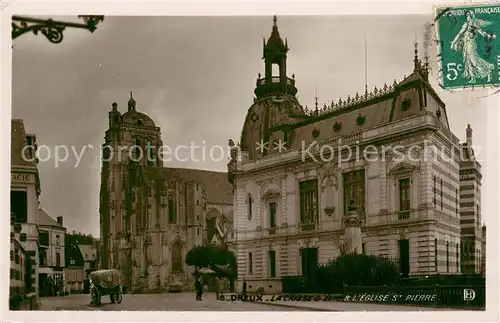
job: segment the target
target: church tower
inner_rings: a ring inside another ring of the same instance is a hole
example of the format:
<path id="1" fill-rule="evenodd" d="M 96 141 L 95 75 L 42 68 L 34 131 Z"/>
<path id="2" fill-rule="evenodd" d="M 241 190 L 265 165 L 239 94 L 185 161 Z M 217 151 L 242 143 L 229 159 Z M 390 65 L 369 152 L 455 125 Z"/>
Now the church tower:
<path id="1" fill-rule="evenodd" d="M 103 244 L 103 250 L 101 262 L 102 268 L 122 268 L 125 279 L 132 279 L 132 262 L 146 253 L 142 249 L 138 251 L 139 256 L 133 255 L 133 249 L 142 243 L 136 243 L 133 237 L 140 234 L 149 227 L 148 214 L 141 209 L 143 203 L 135 199 L 136 192 L 132 189 L 136 186 L 150 188 L 150 186 L 140 184 L 145 181 L 143 172 L 152 169 L 163 166 L 157 150 L 163 145 L 160 130 L 147 115 L 137 111 L 136 103 L 131 91 L 127 111 L 123 114 L 119 113 L 117 102 L 112 104 L 112 108 L 108 115 L 109 127 L 105 134 L 105 140 L 102 150 L 102 162 L 100 200 L 100 219 L 101 237 Z"/>

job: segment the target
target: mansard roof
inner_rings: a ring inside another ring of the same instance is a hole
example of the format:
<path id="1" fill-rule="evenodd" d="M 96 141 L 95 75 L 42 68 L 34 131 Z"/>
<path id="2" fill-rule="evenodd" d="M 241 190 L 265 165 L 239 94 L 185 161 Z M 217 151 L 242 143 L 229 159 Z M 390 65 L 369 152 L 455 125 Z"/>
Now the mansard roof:
<path id="1" fill-rule="evenodd" d="M 294 132 L 287 149 L 300 149 L 303 142 L 309 142 L 338 138 L 364 130 L 380 126 L 418 114 L 425 108 L 425 101 L 433 100 L 437 105 L 432 108 L 440 110 L 443 114 L 441 119 L 445 127 L 449 129 L 444 103 L 426 79 L 419 70 L 416 70 L 399 82 L 395 80 L 390 84 L 385 84 L 379 88 L 375 86 L 372 91 L 366 91 L 362 94 L 357 93 L 353 96 L 348 96 L 346 100 L 339 99 L 338 103 L 332 102 L 313 109 L 304 108 L 304 118 L 291 126 Z M 408 104 L 406 108 L 402 108 L 403 104 Z M 427 103 L 428 109 L 431 104 Z M 420 87 L 423 91 L 418 90 Z"/>

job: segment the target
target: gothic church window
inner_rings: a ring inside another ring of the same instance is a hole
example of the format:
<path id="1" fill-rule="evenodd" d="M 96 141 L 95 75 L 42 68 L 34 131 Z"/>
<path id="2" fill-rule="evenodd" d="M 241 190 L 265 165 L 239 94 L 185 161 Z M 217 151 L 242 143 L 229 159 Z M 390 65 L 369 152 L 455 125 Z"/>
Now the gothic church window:
<path id="1" fill-rule="evenodd" d="M 172 245 L 172 251 L 171 255 L 172 261 L 172 272 L 175 273 L 179 273 L 183 272 L 183 257 L 182 253 L 183 253 L 182 249 L 182 245 L 178 242 L 177 242 Z"/>
<path id="2" fill-rule="evenodd" d="M 175 211 L 174 202 L 172 198 L 169 198 L 168 203 L 168 222 L 172 224 L 175 223 L 176 223 Z"/>

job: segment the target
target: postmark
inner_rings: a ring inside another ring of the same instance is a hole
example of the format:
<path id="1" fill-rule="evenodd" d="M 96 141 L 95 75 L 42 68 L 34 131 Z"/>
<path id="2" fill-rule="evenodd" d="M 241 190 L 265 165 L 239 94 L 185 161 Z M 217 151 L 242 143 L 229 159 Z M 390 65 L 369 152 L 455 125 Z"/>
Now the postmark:
<path id="1" fill-rule="evenodd" d="M 441 68 L 440 82 L 442 87 L 447 90 L 473 88 L 500 87 L 500 4 L 490 4 L 488 5 L 446 6 L 436 8 L 435 15 L 438 55 L 438 62 Z"/>

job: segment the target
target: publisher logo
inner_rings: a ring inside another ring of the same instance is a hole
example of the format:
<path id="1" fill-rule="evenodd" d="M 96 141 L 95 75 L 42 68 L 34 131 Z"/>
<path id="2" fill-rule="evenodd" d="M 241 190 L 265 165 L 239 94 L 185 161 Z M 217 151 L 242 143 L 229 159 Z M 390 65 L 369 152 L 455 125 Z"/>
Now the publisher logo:
<path id="1" fill-rule="evenodd" d="M 475 291 L 471 289 L 464 289 L 463 293 L 464 301 L 471 301 L 475 299 L 476 295 Z"/>

